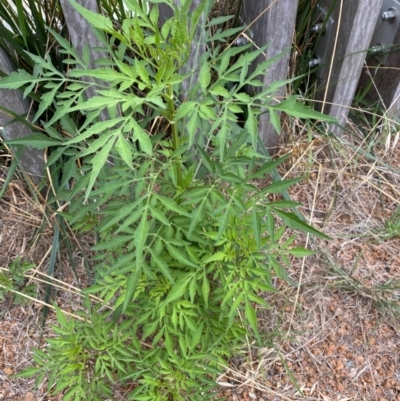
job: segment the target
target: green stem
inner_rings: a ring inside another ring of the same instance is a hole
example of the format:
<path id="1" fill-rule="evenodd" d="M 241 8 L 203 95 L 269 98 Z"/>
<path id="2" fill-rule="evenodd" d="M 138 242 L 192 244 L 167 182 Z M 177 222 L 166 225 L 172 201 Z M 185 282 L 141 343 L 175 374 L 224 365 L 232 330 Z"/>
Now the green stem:
<path id="1" fill-rule="evenodd" d="M 173 86 L 169 84 L 168 91 L 167 103 L 168 111 L 168 117 L 169 121 L 174 121 L 175 108 Z M 171 123 L 172 135 L 173 150 L 175 151 L 179 148 L 180 144 L 178 128 L 175 123 Z M 182 186 L 182 171 L 181 164 L 179 158 L 174 161 L 177 169 L 178 183 L 179 186 Z"/>

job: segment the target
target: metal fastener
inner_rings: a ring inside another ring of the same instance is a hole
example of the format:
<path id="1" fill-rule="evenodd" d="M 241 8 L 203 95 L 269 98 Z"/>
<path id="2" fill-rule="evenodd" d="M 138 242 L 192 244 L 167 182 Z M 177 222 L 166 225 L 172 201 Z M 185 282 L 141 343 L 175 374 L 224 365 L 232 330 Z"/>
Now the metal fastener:
<path id="1" fill-rule="evenodd" d="M 396 15 L 395 9 L 391 8 L 384 12 L 382 12 L 381 17 L 383 21 L 391 21 L 395 19 Z"/>
<path id="2" fill-rule="evenodd" d="M 234 46 L 245 46 L 248 42 L 247 38 L 243 36 L 239 36 L 234 42 Z"/>
<path id="3" fill-rule="evenodd" d="M 320 62 L 319 58 L 317 56 L 313 56 L 311 60 L 309 62 L 309 66 L 310 68 L 314 68 L 319 66 Z"/>
<path id="4" fill-rule="evenodd" d="M 370 50 L 368 52 L 369 55 L 377 55 L 383 53 L 384 49 L 384 46 L 382 44 L 378 44 L 370 48 Z"/>
<path id="5" fill-rule="evenodd" d="M 311 29 L 312 33 L 318 33 L 322 31 L 323 29 L 323 23 L 317 23 L 313 25 Z"/>

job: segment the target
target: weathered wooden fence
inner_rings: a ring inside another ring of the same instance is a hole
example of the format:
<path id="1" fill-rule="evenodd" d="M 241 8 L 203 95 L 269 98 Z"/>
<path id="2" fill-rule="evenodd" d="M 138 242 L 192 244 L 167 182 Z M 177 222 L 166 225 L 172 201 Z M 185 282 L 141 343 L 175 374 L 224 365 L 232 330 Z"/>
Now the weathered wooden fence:
<path id="1" fill-rule="evenodd" d="M 338 119 L 338 125 L 332 125 L 329 130 L 339 136 L 346 124 L 349 108 L 359 85 L 366 87 L 373 80 L 370 99 L 380 99 L 393 119 L 400 111 L 400 67 L 400 52 L 396 51 L 400 44 L 400 0 L 319 0 L 315 10 L 310 30 L 316 41 L 314 52 L 309 61 L 310 71 L 317 78 L 316 108 Z M 281 53 L 292 45 L 298 6 L 298 0 L 242 0 L 241 18 L 247 27 L 246 35 L 251 37 L 256 47 L 271 43 L 264 55 L 254 61 L 254 66 L 265 58 L 269 58 Z M 74 46 L 81 52 L 84 44 L 97 45 L 97 40 L 82 17 L 71 8 L 68 0 L 60 0 Z M 289 70 L 290 52 L 287 52 L 269 71 L 263 80 L 266 87 L 276 80 L 287 79 Z M 273 151 L 277 144 L 278 136 L 271 125 L 267 114 L 263 114 L 260 121 L 260 135 L 267 148 Z M 0 105 L 14 111 L 18 114 L 26 114 L 29 110 L 27 105 L 22 106 L 20 94 L 10 95 L 10 91 L 0 91 Z M 43 174 L 37 171 L 43 168 L 43 160 L 38 153 L 26 152 L 25 168 L 36 177 Z M 0 123 L 7 128 L 8 138 L 27 134 L 29 130 L 22 129 L 0 113 Z M 199 69 L 199 48 L 193 49 L 191 58 L 187 68 L 195 71 Z M 9 64 L 4 53 L 0 52 L 0 69 L 9 74 Z M 95 1 L 91 0 L 77 0 L 83 6 L 96 11 Z M 278 102 L 284 95 L 284 88 L 275 95 Z M 201 0 L 193 0 L 192 8 L 197 6 Z M 103 55 L 93 52 L 93 59 Z M 31 157 L 39 162 L 31 163 Z M 29 170 L 34 165 L 34 171 Z"/>

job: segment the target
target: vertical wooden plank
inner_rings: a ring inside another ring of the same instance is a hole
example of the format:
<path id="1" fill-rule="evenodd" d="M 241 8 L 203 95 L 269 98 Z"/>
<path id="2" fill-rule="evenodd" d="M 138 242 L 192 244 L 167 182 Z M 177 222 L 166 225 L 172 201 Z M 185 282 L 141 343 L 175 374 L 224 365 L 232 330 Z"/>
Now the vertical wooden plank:
<path id="1" fill-rule="evenodd" d="M 181 91 L 179 95 L 180 100 L 183 101 L 188 97 L 188 93 L 193 84 L 198 81 L 200 66 L 200 56 L 206 52 L 205 35 L 205 31 L 204 27 L 206 23 L 206 16 L 212 4 L 212 0 L 206 0 L 205 12 L 201 16 L 196 30 L 194 36 L 187 64 L 181 69 L 180 73 L 184 75 L 192 71 L 192 74 L 182 82 Z M 173 10 L 167 5 L 162 3 L 158 5 L 160 13 L 160 20 L 161 24 L 173 16 Z M 190 14 L 200 6 L 203 0 L 192 0 L 190 8 Z M 178 8 L 181 4 L 180 0 L 173 1 Z"/>
<path id="2" fill-rule="evenodd" d="M 255 44 L 260 47 L 268 43 L 270 44 L 265 53 L 254 61 L 253 65 L 254 67 L 266 58 L 269 59 L 291 47 L 294 31 L 298 4 L 298 0 L 244 0 L 241 13 L 244 21 L 250 28 Z M 273 82 L 287 78 L 289 67 L 290 53 L 288 52 L 279 59 L 268 71 L 263 80 L 265 89 L 273 83 Z M 260 126 L 259 131 L 260 136 L 267 149 L 272 153 L 276 148 L 279 136 L 278 135 L 270 122 L 268 113 L 264 113 L 260 118 L 259 122 Z M 281 99 L 284 95 L 285 88 L 281 88 L 274 96 Z"/>
<path id="3" fill-rule="evenodd" d="M 63 10 L 64 16 L 66 22 L 71 43 L 79 56 L 82 56 L 84 48 L 87 44 L 89 46 L 90 56 L 90 68 L 96 68 L 96 60 L 109 57 L 105 52 L 94 51 L 93 47 L 102 47 L 103 44 L 100 42 L 94 34 L 90 25 L 87 21 L 71 4 L 69 0 L 60 0 L 60 3 Z M 96 1 L 92 0 L 77 0 L 78 3 L 85 8 L 95 12 L 99 12 Z M 85 93 L 88 98 L 96 95 L 96 91 L 95 87 L 89 87 Z M 108 119 L 108 114 L 106 110 L 103 110 L 99 117 L 102 121 Z M 102 85 L 108 85 L 104 82 L 101 82 Z"/>
<path id="4" fill-rule="evenodd" d="M 87 21 L 71 4 L 69 0 L 59 0 L 64 14 L 64 16 L 67 26 L 70 39 L 74 48 L 81 57 L 85 44 L 89 45 L 91 58 L 90 63 L 90 68 L 95 68 L 95 61 L 98 59 L 107 57 L 106 53 L 103 53 L 93 50 L 93 47 L 101 47 L 102 43 L 95 36 L 91 27 Z M 90 11 L 99 12 L 96 1 L 92 0 L 76 0 L 79 4 Z"/>
<path id="5" fill-rule="evenodd" d="M 205 0 L 205 5 L 204 11 L 200 17 L 196 28 L 191 46 L 189 57 L 187 62 L 179 71 L 180 75 L 184 75 L 189 74 L 187 78 L 182 82 L 178 96 L 179 99 L 182 103 L 188 99 L 192 100 L 196 97 L 197 93 L 190 93 L 192 89 L 198 81 L 201 66 L 200 61 L 201 56 L 206 52 L 205 33 L 205 26 L 207 21 L 207 17 L 212 6 L 213 0 Z M 173 12 L 172 8 L 165 4 L 162 3 L 158 5 L 160 13 L 160 25 L 164 24 L 165 21 L 173 16 Z M 194 143 L 204 148 L 206 140 L 200 128 L 196 130 Z M 191 29 L 190 22 L 190 16 L 201 4 L 204 0 L 192 0 L 188 17 L 189 29 Z M 174 0 L 174 5 L 177 7 L 181 7 L 181 0 Z"/>
<path id="6" fill-rule="evenodd" d="M 321 77 L 318 83 L 317 99 L 321 101 L 320 110 L 338 119 L 340 125 L 344 126 L 347 118 L 349 107 L 353 100 L 366 55 L 366 50 L 369 46 L 375 26 L 377 17 L 383 0 L 338 0 L 332 16 L 334 23 L 332 27 L 335 31 L 329 44 L 329 49 L 327 53 L 331 55 L 330 59 L 325 62 L 320 72 Z M 333 0 L 320 0 L 319 4 L 321 8 L 328 10 Z M 339 135 L 343 132 L 340 127 L 333 125 L 329 128 L 335 135 Z"/>
<path id="7" fill-rule="evenodd" d="M 377 53 L 378 58 L 373 55 L 367 56 L 367 66 L 364 66 L 364 70 L 360 80 L 360 86 L 365 88 L 372 80 L 373 84 L 367 95 L 371 101 L 380 101 L 384 107 L 388 112 L 389 117 L 400 117 L 400 51 L 398 45 L 400 42 L 400 26 L 397 26 L 392 43 L 395 47 L 394 51 L 389 52 L 383 61 Z M 380 12 L 375 33 L 381 29 L 383 24 L 391 24 L 391 21 L 383 21 L 381 16 L 382 12 L 388 7 L 383 7 Z M 381 41 L 374 36 L 370 47 L 376 46 Z M 396 13 L 395 19 L 400 19 L 400 14 Z M 383 45 L 388 45 L 388 43 L 383 43 Z"/>
<path id="8" fill-rule="evenodd" d="M 45 165 L 43 151 L 27 147 L 22 156 L 21 163 L 22 167 L 29 176 L 35 185 L 39 184 L 44 175 Z M 0 105 L 5 108 L 11 111 L 15 114 L 29 119 L 30 106 L 28 101 L 22 97 L 22 93 L 18 90 L 14 90 L 0 89 Z M 15 118 L 0 110 L 0 134 L 3 134 L 6 140 L 15 139 L 32 134 L 29 128 L 24 124 L 20 122 L 11 122 Z M 14 71 L 10 61 L 6 53 L 0 48 L 0 70 L 5 73 L 9 74 Z"/>

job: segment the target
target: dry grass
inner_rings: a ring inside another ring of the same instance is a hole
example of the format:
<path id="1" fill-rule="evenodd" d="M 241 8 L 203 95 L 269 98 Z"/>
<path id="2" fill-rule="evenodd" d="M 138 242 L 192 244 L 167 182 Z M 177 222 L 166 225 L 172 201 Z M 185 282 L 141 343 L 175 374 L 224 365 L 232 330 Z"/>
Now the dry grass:
<path id="1" fill-rule="evenodd" d="M 293 157 L 280 172 L 286 177 L 304 175 L 307 179 L 290 190 L 293 200 L 303 203 L 302 212 L 310 223 L 331 237 L 331 241 L 320 240 L 303 235 L 298 241 L 317 251 L 317 256 L 300 261 L 294 260 L 289 269 L 290 276 L 298 281 L 298 285 L 295 289 L 282 282 L 276 282 L 281 294 L 267 298 L 275 310 L 260 313 L 260 325 L 265 333 L 281 333 L 266 340 L 266 347 L 261 349 L 253 348 L 252 353 L 239 365 L 219 379 L 227 389 L 220 391 L 233 400 L 251 399 L 266 400 L 400 400 L 400 381 L 398 354 L 400 349 L 399 326 L 400 228 L 398 213 L 400 209 L 400 149 L 396 146 L 396 135 L 359 140 L 353 135 L 357 128 L 349 124 L 349 134 L 339 138 L 329 139 L 314 132 L 312 141 L 297 135 L 291 143 L 282 147 L 281 154 L 293 150 Z M 374 149 L 375 160 L 366 157 L 363 149 Z"/>

